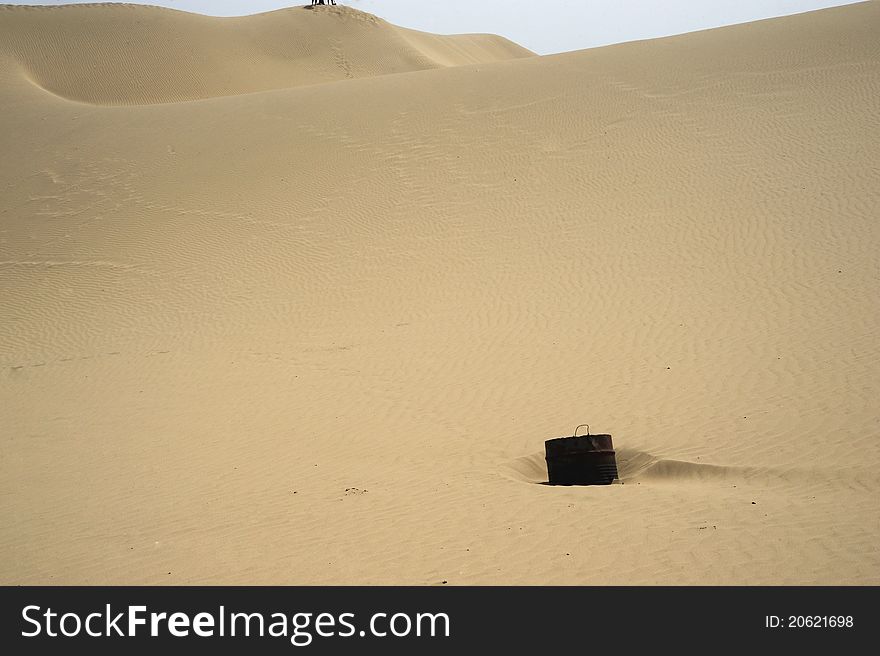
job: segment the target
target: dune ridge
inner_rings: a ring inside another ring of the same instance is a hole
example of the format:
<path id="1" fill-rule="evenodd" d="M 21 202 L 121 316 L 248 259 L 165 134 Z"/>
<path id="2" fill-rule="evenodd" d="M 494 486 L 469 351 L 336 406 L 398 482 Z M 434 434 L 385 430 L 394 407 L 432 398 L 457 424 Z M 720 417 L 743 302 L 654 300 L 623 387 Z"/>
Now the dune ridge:
<path id="1" fill-rule="evenodd" d="M 191 88 L 170 65 L 123 84 L 118 71 L 90 75 L 94 52 L 86 37 L 141 13 L 135 8 L 2 9 L 0 16 L 0 409 L 0 582 L 60 584 L 852 584 L 880 583 L 880 480 L 880 189 L 878 104 L 880 96 L 880 3 L 872 2 L 682 36 L 578 52 L 343 79 L 326 51 L 296 69 L 333 72 L 333 82 L 303 85 L 267 63 L 264 85 L 218 79 L 196 66 Z M 622 485 L 562 489 L 543 485 L 542 443 L 584 422 L 611 435 L 621 456 Z M 216 22 L 176 12 L 144 12 L 196 46 Z M 65 53 L 54 82 L 32 76 L 53 53 Z M 279 17 L 329 22 L 348 19 L 295 9 Z M 255 17 L 266 43 L 276 43 L 273 20 Z M 236 26 L 241 44 L 252 22 L 216 23 Z M 373 25 L 392 41 L 393 28 Z"/>
<path id="2" fill-rule="evenodd" d="M 14 60 L 35 84 L 61 97 L 99 105 L 123 105 L 165 103 L 234 95 L 373 76 L 528 57 L 534 53 L 495 35 L 434 35 L 394 26 L 373 15 L 343 6 L 296 7 L 238 18 L 216 18 L 166 8 L 129 4 L 85 4 L 52 6 L 30 6 L 0 5 L 0 55 Z"/>

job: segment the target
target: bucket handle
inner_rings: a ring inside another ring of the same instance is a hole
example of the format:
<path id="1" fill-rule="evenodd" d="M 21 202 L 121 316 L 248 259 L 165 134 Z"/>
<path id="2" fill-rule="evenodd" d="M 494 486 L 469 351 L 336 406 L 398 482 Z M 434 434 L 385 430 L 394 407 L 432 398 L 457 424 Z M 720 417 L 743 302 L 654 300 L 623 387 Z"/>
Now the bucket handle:
<path id="1" fill-rule="evenodd" d="M 587 428 L 587 432 L 586 435 L 589 436 L 590 434 L 590 429 L 589 424 L 582 424 L 577 426 L 574 432 L 573 437 L 577 437 L 577 433 L 580 428 L 585 427 Z"/>

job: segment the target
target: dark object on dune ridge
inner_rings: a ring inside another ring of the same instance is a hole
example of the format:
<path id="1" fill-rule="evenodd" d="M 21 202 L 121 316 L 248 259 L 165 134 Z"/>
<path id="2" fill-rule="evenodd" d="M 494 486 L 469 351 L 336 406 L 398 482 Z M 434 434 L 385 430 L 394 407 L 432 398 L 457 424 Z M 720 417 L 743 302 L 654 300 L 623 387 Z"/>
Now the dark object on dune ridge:
<path id="1" fill-rule="evenodd" d="M 612 442 L 612 436 L 608 434 L 590 435 L 588 424 L 577 426 L 573 436 L 552 439 L 545 442 L 545 451 L 550 485 L 608 485 L 618 478 L 617 464 Z M 577 436 L 577 431 L 583 427 L 587 428 L 587 435 Z"/>

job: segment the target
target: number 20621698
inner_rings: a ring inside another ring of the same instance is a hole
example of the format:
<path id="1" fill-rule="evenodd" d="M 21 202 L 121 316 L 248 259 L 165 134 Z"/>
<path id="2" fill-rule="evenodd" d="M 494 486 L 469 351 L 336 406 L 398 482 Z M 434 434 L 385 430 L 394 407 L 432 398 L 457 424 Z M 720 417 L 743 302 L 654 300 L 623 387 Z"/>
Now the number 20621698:
<path id="1" fill-rule="evenodd" d="M 853 616 L 845 615 L 795 615 L 785 616 L 767 615 L 765 618 L 765 628 L 811 628 L 842 629 L 851 628 L 855 625 Z"/>

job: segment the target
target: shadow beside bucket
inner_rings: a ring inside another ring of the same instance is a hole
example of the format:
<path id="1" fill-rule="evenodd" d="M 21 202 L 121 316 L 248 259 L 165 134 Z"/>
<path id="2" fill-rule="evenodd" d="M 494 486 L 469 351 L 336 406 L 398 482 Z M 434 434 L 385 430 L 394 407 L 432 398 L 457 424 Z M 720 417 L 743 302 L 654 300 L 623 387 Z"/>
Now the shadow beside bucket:
<path id="1" fill-rule="evenodd" d="M 550 485 L 608 485 L 618 478 L 616 459 L 611 435 L 607 434 L 576 436 L 580 425 L 573 436 L 552 439 L 545 442 L 545 451 Z"/>

